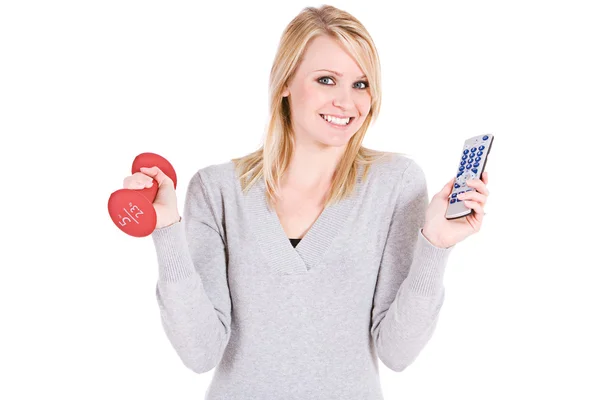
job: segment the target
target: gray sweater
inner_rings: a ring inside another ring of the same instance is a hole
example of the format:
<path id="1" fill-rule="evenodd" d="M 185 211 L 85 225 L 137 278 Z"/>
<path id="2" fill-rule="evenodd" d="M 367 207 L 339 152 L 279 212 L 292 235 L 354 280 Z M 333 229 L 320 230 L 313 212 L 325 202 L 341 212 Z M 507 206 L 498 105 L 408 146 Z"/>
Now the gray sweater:
<path id="1" fill-rule="evenodd" d="M 393 371 L 401 371 L 413 362 L 432 336 L 444 298 L 443 277 L 449 254 L 453 248 L 437 248 L 424 237 L 421 230 L 429 200 L 424 173 L 415 161 L 396 153 L 373 164 L 365 180 L 358 178 L 354 196 L 326 208 L 295 249 L 286 236 L 275 211 L 267 207 L 264 183 L 262 179 L 244 196 L 232 161 L 202 168 L 189 180 L 181 222 L 153 231 L 152 236 L 158 260 L 158 278 L 156 293 L 163 328 L 169 341 L 185 366 L 199 374 L 215 369 L 205 400 L 295 400 L 383 400 L 378 371 L 378 358 Z"/>

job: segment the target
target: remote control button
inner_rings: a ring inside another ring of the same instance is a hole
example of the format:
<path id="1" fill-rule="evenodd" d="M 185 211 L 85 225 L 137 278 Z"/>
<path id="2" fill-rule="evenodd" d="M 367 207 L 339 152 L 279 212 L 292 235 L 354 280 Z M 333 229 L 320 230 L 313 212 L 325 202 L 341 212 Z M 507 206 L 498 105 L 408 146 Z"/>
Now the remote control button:
<path id="1" fill-rule="evenodd" d="M 470 169 L 472 165 L 470 164 L 469 163 L 466 167 L 466 169 Z"/>
<path id="2" fill-rule="evenodd" d="M 478 149 L 480 150 L 484 150 L 485 146 L 481 145 Z"/>
<path id="3" fill-rule="evenodd" d="M 454 188 L 459 188 L 460 186 L 460 185 L 455 183 L 454 186 Z"/>
<path id="4" fill-rule="evenodd" d="M 468 154 L 469 151 L 468 150 L 464 150 L 463 153 L 463 154 L 467 155 L 465 154 Z"/>
<path id="5" fill-rule="evenodd" d="M 456 202 L 456 199 L 452 198 L 451 200 L 450 198 L 450 202 L 451 204 Z"/>
<path id="6" fill-rule="evenodd" d="M 479 163 L 477 162 L 472 166 L 477 167 L 479 166 Z"/>
<path id="7" fill-rule="evenodd" d="M 479 156 L 480 156 L 484 153 L 481 151 L 480 151 L 476 154 Z"/>
<path id="8" fill-rule="evenodd" d="M 461 161 L 460 165 L 465 165 L 466 162 L 464 160 L 462 161 Z"/>
<path id="9" fill-rule="evenodd" d="M 459 169 L 461 171 L 463 171 L 465 167 L 464 166 L 460 166 Z"/>
<path id="10" fill-rule="evenodd" d="M 488 140 L 489 138 L 486 134 L 483 138 L 483 140 Z"/>
<path id="11" fill-rule="evenodd" d="M 477 150 L 474 146 L 472 149 L 471 147 L 471 151 L 472 153 L 476 151 Z"/>
<path id="12" fill-rule="evenodd" d="M 481 157 L 477 156 L 479 157 L 476 157 L 475 159 L 477 162 L 481 160 Z"/>
<path id="13" fill-rule="evenodd" d="M 464 160 L 468 157 L 465 155 L 464 155 L 460 158 L 463 160 Z"/>
<path id="14" fill-rule="evenodd" d="M 477 171 L 477 168 L 473 168 L 472 171 L 472 172 L 477 173 L 478 169 Z"/>
<path id="15" fill-rule="evenodd" d="M 451 197 L 454 198 L 458 197 L 457 196 L 457 193 L 452 193 Z"/>

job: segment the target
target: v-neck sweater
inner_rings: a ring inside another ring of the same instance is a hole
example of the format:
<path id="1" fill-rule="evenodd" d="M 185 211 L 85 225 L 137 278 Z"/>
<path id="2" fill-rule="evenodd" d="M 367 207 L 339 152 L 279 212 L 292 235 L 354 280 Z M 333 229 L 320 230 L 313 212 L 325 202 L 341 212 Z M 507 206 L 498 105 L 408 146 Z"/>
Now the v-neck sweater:
<path id="1" fill-rule="evenodd" d="M 353 195 L 325 208 L 296 247 L 291 244 L 276 213 L 267 203 L 264 179 L 260 179 L 244 195 L 232 161 L 207 166 L 197 171 L 189 181 L 181 221 L 152 232 L 158 263 L 156 294 L 162 326 L 170 343 L 185 366 L 197 374 L 215 369 L 204 399 L 209 400 L 267 399 L 304 400 L 382 400 L 378 360 L 393 371 L 402 371 L 414 361 L 433 335 L 444 299 L 443 277 L 449 254 L 454 247 L 442 248 L 433 245 L 423 234 L 422 229 L 429 200 L 424 171 L 415 161 L 403 155 L 394 153 L 372 164 L 365 180 L 358 177 Z"/>

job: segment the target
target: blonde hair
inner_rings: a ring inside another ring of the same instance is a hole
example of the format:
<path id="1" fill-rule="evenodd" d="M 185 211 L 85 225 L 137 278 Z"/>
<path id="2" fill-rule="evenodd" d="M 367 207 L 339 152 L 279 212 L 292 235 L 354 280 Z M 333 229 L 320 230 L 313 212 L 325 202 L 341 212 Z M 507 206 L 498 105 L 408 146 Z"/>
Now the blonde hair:
<path id="1" fill-rule="evenodd" d="M 269 207 L 273 205 L 279 196 L 279 183 L 291 159 L 293 148 L 291 117 L 288 98 L 282 96 L 286 84 L 293 77 L 308 44 L 315 36 L 326 35 L 337 40 L 353 57 L 366 76 L 370 86 L 371 108 L 362 125 L 350 140 L 333 176 L 332 185 L 326 199 L 326 206 L 353 193 L 359 166 L 364 164 L 363 177 L 365 177 L 371 164 L 390 153 L 382 152 L 365 148 L 362 144 L 363 139 L 369 126 L 378 116 L 381 103 L 381 74 L 378 54 L 372 39 L 364 26 L 354 17 L 348 13 L 329 5 L 324 5 L 319 8 L 306 7 L 291 21 L 283 32 L 270 74 L 269 95 L 270 116 L 263 145 L 260 149 L 243 157 L 233 159 L 244 193 L 259 179 L 264 179 Z"/>

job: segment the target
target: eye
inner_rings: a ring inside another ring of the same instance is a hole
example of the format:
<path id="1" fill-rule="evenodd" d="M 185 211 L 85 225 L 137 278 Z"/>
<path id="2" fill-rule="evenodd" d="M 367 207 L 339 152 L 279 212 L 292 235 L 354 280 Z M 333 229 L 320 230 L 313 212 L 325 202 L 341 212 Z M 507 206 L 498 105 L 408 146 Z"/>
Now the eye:
<path id="1" fill-rule="evenodd" d="M 322 77 L 317 80 L 320 82 L 323 80 L 328 80 L 326 79 L 332 80 L 332 78 L 330 77 Z"/>
<path id="2" fill-rule="evenodd" d="M 362 87 L 358 87 L 358 89 L 364 90 L 368 88 L 369 86 L 368 82 L 366 81 L 358 81 L 360 82 L 356 82 L 356 84 L 360 85 L 364 85 Z M 333 81 L 333 78 L 326 76 L 324 77 L 319 77 L 317 81 L 321 83 L 325 80 L 329 80 Z M 325 85 L 329 85 L 331 84 L 324 83 Z"/>

